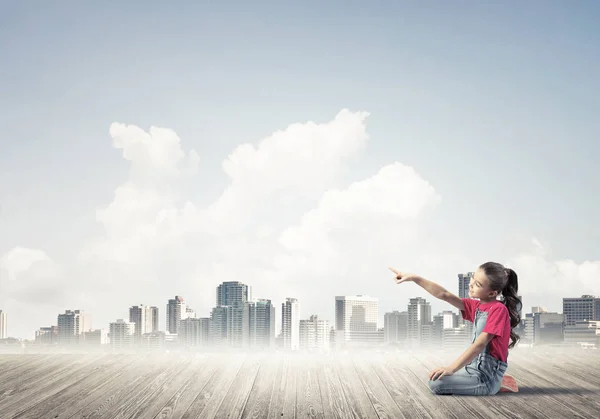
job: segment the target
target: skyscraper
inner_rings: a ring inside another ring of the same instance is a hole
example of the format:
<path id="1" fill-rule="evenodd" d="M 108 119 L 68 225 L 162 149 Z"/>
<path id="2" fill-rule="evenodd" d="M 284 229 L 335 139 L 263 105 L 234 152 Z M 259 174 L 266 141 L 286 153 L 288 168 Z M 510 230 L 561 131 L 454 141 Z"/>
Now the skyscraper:
<path id="1" fill-rule="evenodd" d="M 66 345 L 79 343 L 81 336 L 83 332 L 91 330 L 91 317 L 89 314 L 85 314 L 83 310 L 66 310 L 64 314 L 59 314 L 57 319 L 58 333 L 58 343 L 62 345 Z"/>
<path id="2" fill-rule="evenodd" d="M 282 325 L 283 345 L 285 349 L 295 350 L 299 349 L 299 332 L 300 310 L 298 300 L 295 298 L 286 298 L 286 302 L 282 304 Z"/>
<path id="3" fill-rule="evenodd" d="M 134 334 L 137 342 L 141 342 L 141 338 L 144 334 L 153 332 L 153 312 L 153 308 L 145 305 L 139 305 L 130 307 L 129 312 L 129 322 L 135 323 L 135 332 Z"/>
<path id="4" fill-rule="evenodd" d="M 167 304 L 166 311 L 166 328 L 167 332 L 172 334 L 176 334 L 178 330 L 179 321 L 185 317 L 186 311 L 186 305 L 183 298 L 180 296 L 175 296 L 175 299 L 169 299 Z"/>
<path id="5" fill-rule="evenodd" d="M 273 348 L 275 345 L 275 308 L 271 301 L 267 299 L 258 299 L 257 301 L 249 303 L 249 322 L 250 332 L 249 334 L 251 347 L 264 349 Z"/>
<path id="6" fill-rule="evenodd" d="M 458 276 L 458 294 L 459 298 L 469 298 L 469 287 L 470 281 L 473 277 L 474 276 L 474 272 L 468 272 L 466 273 L 459 273 Z"/>
<path id="7" fill-rule="evenodd" d="M 404 312 L 392 311 L 394 312 L 385 313 L 384 318 L 384 342 L 389 343 L 404 342 L 408 335 L 408 312 Z"/>
<path id="8" fill-rule="evenodd" d="M 0 310 L 0 339 L 5 339 L 8 337 L 7 326 L 7 315 L 4 311 Z"/>
<path id="9" fill-rule="evenodd" d="M 345 343 L 380 343 L 380 336 L 378 332 L 378 299 L 372 297 L 360 295 L 354 296 L 335 296 L 335 310 L 336 346 L 339 346 L 341 341 Z"/>
<path id="10" fill-rule="evenodd" d="M 216 294 L 216 306 L 235 306 L 251 300 L 251 288 L 247 285 L 237 281 L 227 281 L 229 282 L 224 282 L 217 287 Z"/>
<path id="11" fill-rule="evenodd" d="M 426 299 L 419 297 L 409 299 L 408 312 L 408 338 L 412 341 L 411 343 L 419 346 L 423 336 L 423 327 L 431 324 L 432 322 L 431 308 L 430 303 L 426 301 Z"/>

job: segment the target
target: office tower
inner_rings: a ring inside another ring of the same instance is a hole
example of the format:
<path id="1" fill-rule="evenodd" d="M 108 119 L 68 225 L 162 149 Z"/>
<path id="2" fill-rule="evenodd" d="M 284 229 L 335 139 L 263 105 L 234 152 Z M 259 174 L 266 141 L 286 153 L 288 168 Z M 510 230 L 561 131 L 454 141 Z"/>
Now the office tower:
<path id="1" fill-rule="evenodd" d="M 470 281 L 473 277 L 474 276 L 474 272 L 468 272 L 466 273 L 459 273 L 458 276 L 458 296 L 461 298 L 469 298 L 469 287 Z"/>
<path id="2" fill-rule="evenodd" d="M 224 306 L 227 310 L 227 321 L 226 332 L 228 345 L 233 348 L 247 348 L 250 344 L 250 302 L 239 302 L 232 306 Z"/>
<path id="3" fill-rule="evenodd" d="M 284 349 L 296 350 L 299 349 L 299 325 L 300 317 L 299 309 L 300 311 L 298 300 L 295 298 L 286 298 L 286 302 L 282 304 L 282 332 Z"/>
<path id="4" fill-rule="evenodd" d="M 64 314 L 59 314 L 57 322 L 58 332 L 58 343 L 62 345 L 78 344 L 81 336 L 83 332 L 91 330 L 91 317 L 89 314 L 85 314 L 83 310 L 66 310 Z"/>
<path id="5" fill-rule="evenodd" d="M 217 347 L 221 347 L 226 346 L 227 342 L 227 320 L 228 308 L 225 306 L 219 306 L 213 308 L 211 312 L 210 333 L 210 341 L 211 345 Z"/>
<path id="6" fill-rule="evenodd" d="M 336 347 L 340 347 L 347 344 L 351 345 L 356 344 L 375 344 L 380 343 L 381 338 L 378 329 L 378 299 L 372 297 L 361 295 L 354 296 L 335 296 L 335 309 Z"/>
<path id="7" fill-rule="evenodd" d="M 190 317 L 180 321 L 180 325 L 178 331 L 179 343 L 184 346 L 189 347 L 205 347 L 209 345 L 210 327 L 210 318 L 196 318 Z"/>
<path id="8" fill-rule="evenodd" d="M 153 332 L 153 312 L 154 312 L 153 308 L 145 305 L 140 305 L 138 306 L 133 306 L 129 308 L 129 321 L 135 323 L 135 338 L 137 342 L 141 342 L 141 338 L 144 334 Z"/>
<path id="9" fill-rule="evenodd" d="M 325 320 L 320 320 L 317 315 L 311 315 L 308 320 L 300 320 L 299 327 L 299 345 L 301 350 L 310 351 L 321 351 L 329 349 L 330 343 L 330 329 L 329 322 Z"/>
<path id="10" fill-rule="evenodd" d="M 423 327 L 432 323 L 431 310 L 430 303 L 426 301 L 426 299 L 419 297 L 409 299 L 408 312 L 408 337 L 412 345 L 421 343 L 423 331 Z"/>
<path id="11" fill-rule="evenodd" d="M 124 319 L 117 319 L 117 321 L 109 323 L 109 336 L 110 344 L 113 349 L 128 348 L 132 347 L 134 343 L 135 339 L 135 323 L 131 322 L 124 321 Z"/>
<path id="12" fill-rule="evenodd" d="M 237 281 L 231 281 L 227 282 L 224 282 L 216 288 L 216 306 L 235 306 L 251 300 L 251 288 L 247 285 Z"/>
<path id="13" fill-rule="evenodd" d="M 58 344 L 58 326 L 51 326 L 49 327 L 42 327 L 35 332 L 35 342 L 41 344 Z"/>
<path id="14" fill-rule="evenodd" d="M 5 339 L 8 337 L 7 326 L 7 313 L 1 310 L 0 311 L 0 339 Z"/>
<path id="15" fill-rule="evenodd" d="M 169 299 L 167 304 L 166 311 L 166 328 L 168 333 L 172 334 L 176 334 L 178 329 L 179 322 L 183 319 L 186 314 L 186 305 L 183 298 L 180 296 L 175 296 L 175 299 Z"/>
<path id="16" fill-rule="evenodd" d="M 579 298 L 563 298 L 563 313 L 565 317 L 565 326 L 572 326 L 581 321 L 591 321 L 600 320 L 600 298 L 590 295 L 583 295 Z"/>
<path id="17" fill-rule="evenodd" d="M 575 323 L 575 325 L 566 326 L 564 330 L 564 340 L 565 344 L 582 347 L 600 347 L 600 321 L 590 320 L 588 321 L 579 321 Z"/>
<path id="18" fill-rule="evenodd" d="M 257 301 L 249 303 L 249 323 L 250 331 L 249 335 L 250 339 L 250 346 L 254 348 L 270 349 L 275 347 L 275 308 L 271 301 L 267 299 L 258 299 Z"/>
<path id="19" fill-rule="evenodd" d="M 150 333 L 155 333 L 159 331 L 159 311 L 158 307 L 152 306 L 151 308 L 150 306 L 151 320 L 151 328 Z"/>
<path id="20" fill-rule="evenodd" d="M 82 335 L 86 345 L 95 346 L 100 345 L 104 345 L 109 343 L 109 330 L 105 329 L 94 329 L 96 330 L 85 331 Z"/>
<path id="21" fill-rule="evenodd" d="M 384 343 L 394 343 L 403 342 L 407 339 L 408 333 L 408 312 L 404 311 L 405 312 L 392 311 L 394 312 L 385 313 L 384 318 Z"/>

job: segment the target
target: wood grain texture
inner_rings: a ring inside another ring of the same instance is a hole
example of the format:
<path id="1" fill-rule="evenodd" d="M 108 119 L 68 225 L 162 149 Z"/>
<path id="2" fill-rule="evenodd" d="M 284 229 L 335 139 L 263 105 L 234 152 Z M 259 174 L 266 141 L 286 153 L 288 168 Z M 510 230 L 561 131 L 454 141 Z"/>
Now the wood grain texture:
<path id="1" fill-rule="evenodd" d="M 284 353 L 247 353 L 83 354 L 0 354 L 0 418 L 139 418 L 163 419 L 172 418 L 500 418 L 600 418 L 600 350 L 561 350 L 528 348 L 511 351 L 508 372 L 518 381 L 519 393 L 503 393 L 488 397 L 436 396 L 429 391 L 427 374 L 434 367 L 451 363 L 461 352 L 374 352 L 320 354 Z"/>

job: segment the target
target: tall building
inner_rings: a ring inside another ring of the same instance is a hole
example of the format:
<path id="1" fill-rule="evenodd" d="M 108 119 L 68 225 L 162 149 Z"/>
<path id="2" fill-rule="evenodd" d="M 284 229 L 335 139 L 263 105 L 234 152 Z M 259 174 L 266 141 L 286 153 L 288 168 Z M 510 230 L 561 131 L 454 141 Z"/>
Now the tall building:
<path id="1" fill-rule="evenodd" d="M 211 312 L 210 333 L 210 342 L 211 346 L 217 347 L 221 347 L 226 346 L 227 342 L 227 323 L 228 307 L 224 306 L 219 306 L 213 308 Z"/>
<path id="2" fill-rule="evenodd" d="M 432 323 L 431 308 L 430 303 L 426 301 L 426 299 L 419 297 L 409 299 L 408 312 L 408 337 L 412 345 L 419 346 L 423 338 L 423 328 L 426 327 Z"/>
<path id="3" fill-rule="evenodd" d="M 35 342 L 39 344 L 54 344 L 58 343 L 58 326 L 51 326 L 49 327 L 42 327 L 35 332 Z"/>
<path id="4" fill-rule="evenodd" d="M 283 345 L 284 349 L 288 349 L 295 350 L 299 349 L 299 338 L 300 310 L 298 300 L 295 298 L 286 298 L 286 302 L 282 303 L 282 325 Z"/>
<path id="5" fill-rule="evenodd" d="M 361 295 L 354 296 L 335 296 L 335 309 L 336 347 L 340 347 L 340 344 L 376 344 L 381 342 L 383 335 L 378 332 L 378 299 L 372 297 Z"/>
<path id="6" fill-rule="evenodd" d="M 5 311 L 0 310 L 0 339 L 5 339 L 8 337 L 7 326 L 7 315 Z"/>
<path id="7" fill-rule="evenodd" d="M 58 332 L 58 343 L 62 345 L 78 344 L 82 333 L 91 330 L 92 323 L 91 322 L 91 316 L 82 310 L 66 310 L 64 314 L 59 314 L 57 322 Z"/>
<path id="8" fill-rule="evenodd" d="M 570 345 L 600 347 L 600 321 L 590 320 L 592 321 L 584 321 L 576 322 L 576 324 L 565 327 L 564 334 L 564 342 Z"/>
<path id="9" fill-rule="evenodd" d="M 299 346 L 301 350 L 310 351 L 323 351 L 329 349 L 330 343 L 330 330 L 329 322 L 325 320 L 319 320 L 317 315 L 311 315 L 308 320 L 300 320 L 299 327 Z"/>
<path id="10" fill-rule="evenodd" d="M 257 301 L 249 303 L 249 323 L 250 331 L 249 335 L 250 339 L 250 346 L 254 348 L 270 349 L 275 347 L 275 308 L 271 301 L 267 299 L 258 299 Z"/>
<path id="11" fill-rule="evenodd" d="M 166 329 L 168 333 L 173 334 L 177 334 L 179 321 L 186 317 L 186 304 L 182 296 L 175 296 L 175 299 L 169 299 L 167 304 L 166 311 Z"/>
<path id="12" fill-rule="evenodd" d="M 246 302 L 241 302 L 231 306 L 224 306 L 227 310 L 227 316 L 226 318 L 227 324 L 226 328 L 227 342 L 230 348 L 246 348 L 250 346 L 250 303 Z"/>
<path id="13" fill-rule="evenodd" d="M 158 307 L 152 306 L 151 308 L 150 306 L 151 318 L 151 328 L 150 333 L 157 333 L 159 330 L 159 311 Z"/>
<path id="14" fill-rule="evenodd" d="M 185 319 L 181 320 L 178 332 L 179 341 L 183 346 L 190 347 L 205 347 L 209 345 L 210 327 L 210 318 L 196 318 L 190 317 Z"/>
<path id="15" fill-rule="evenodd" d="M 109 338 L 110 344 L 113 349 L 129 348 L 132 347 L 135 341 L 135 323 L 131 322 L 127 322 L 122 319 L 117 319 L 117 321 L 109 323 Z"/>
<path id="16" fill-rule="evenodd" d="M 157 311 L 155 307 L 151 307 L 144 305 L 137 306 L 133 306 L 129 308 L 129 321 L 135 324 L 135 338 L 137 342 L 141 342 L 141 337 L 145 334 L 154 332 L 153 328 L 154 318 L 154 312 L 158 312 Z"/>
<path id="17" fill-rule="evenodd" d="M 579 298 L 563 298 L 563 313 L 565 317 L 565 326 L 572 326 L 581 321 L 595 321 L 600 320 L 600 298 L 590 295 L 583 295 Z"/>
<path id="18" fill-rule="evenodd" d="M 469 287 L 470 281 L 473 277 L 474 276 L 474 272 L 468 272 L 466 273 L 459 273 L 458 276 L 458 296 L 461 298 L 469 298 Z"/>
<path id="19" fill-rule="evenodd" d="M 404 311 L 405 312 L 392 311 L 394 312 L 385 313 L 384 318 L 384 342 L 390 344 L 403 342 L 407 339 L 408 333 L 408 312 Z"/>
<path id="20" fill-rule="evenodd" d="M 216 292 L 216 306 L 235 306 L 251 300 L 251 287 L 238 281 L 231 281 L 227 282 L 224 282 L 217 287 Z"/>

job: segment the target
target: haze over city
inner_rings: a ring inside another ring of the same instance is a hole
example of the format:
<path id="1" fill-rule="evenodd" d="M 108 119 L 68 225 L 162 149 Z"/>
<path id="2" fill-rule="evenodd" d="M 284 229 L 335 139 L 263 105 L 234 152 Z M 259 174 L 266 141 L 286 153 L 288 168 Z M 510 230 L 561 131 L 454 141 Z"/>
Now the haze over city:
<path id="1" fill-rule="evenodd" d="M 596 161 L 599 154 L 600 59 L 597 3 L 528 2 L 517 6 L 471 3 L 468 8 L 440 2 L 435 11 L 424 5 L 401 4 L 367 10 L 358 2 L 303 2 L 299 4 L 201 4 L 103 7 L 67 1 L 60 4 L 10 5 L 0 13 L 0 47 L 3 51 L 0 90 L 0 309 L 9 315 L 9 336 L 31 339 L 38 328 L 55 324 L 58 313 L 79 308 L 92 316 L 95 329 L 127 316 L 129 306 L 143 304 L 160 307 L 160 328 L 164 330 L 166 300 L 180 294 L 199 316 L 207 317 L 215 303 L 215 288 L 224 281 L 240 281 L 252 287 L 252 297 L 272 299 L 280 323 L 280 308 L 287 296 L 299 299 L 302 319 L 314 314 L 334 322 L 334 296 L 365 294 L 379 299 L 380 327 L 386 312 L 406 309 L 410 297 L 426 297 L 435 313 L 452 307 L 437 301 L 413 283 L 396 285 L 387 267 L 414 272 L 457 292 L 457 275 L 492 259 L 516 270 L 525 311 L 536 305 L 561 313 L 563 296 L 600 295 L 599 214 L 600 171 Z"/>

